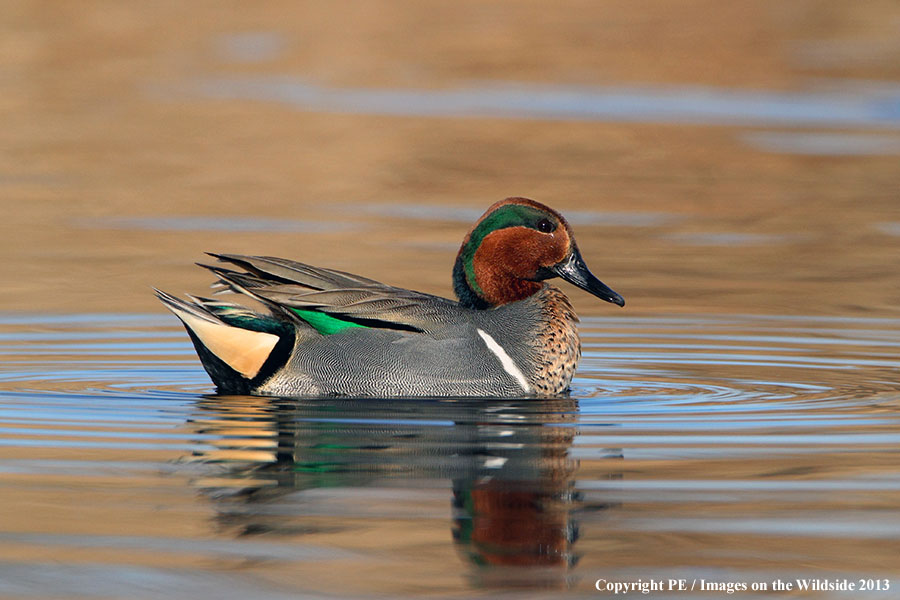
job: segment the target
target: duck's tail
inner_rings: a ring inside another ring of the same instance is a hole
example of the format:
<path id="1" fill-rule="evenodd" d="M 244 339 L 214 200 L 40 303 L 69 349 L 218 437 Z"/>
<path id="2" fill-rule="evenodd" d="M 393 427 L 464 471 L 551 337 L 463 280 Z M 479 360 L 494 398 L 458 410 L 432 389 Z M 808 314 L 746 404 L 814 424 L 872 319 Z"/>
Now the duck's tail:
<path id="1" fill-rule="evenodd" d="M 293 325 L 270 316 L 254 312 L 245 307 L 223 301 L 189 296 L 190 302 L 184 301 L 155 288 L 156 294 L 163 304 L 182 321 L 207 372 L 222 393 L 247 394 L 256 388 L 286 363 L 294 344 L 295 330 Z"/>

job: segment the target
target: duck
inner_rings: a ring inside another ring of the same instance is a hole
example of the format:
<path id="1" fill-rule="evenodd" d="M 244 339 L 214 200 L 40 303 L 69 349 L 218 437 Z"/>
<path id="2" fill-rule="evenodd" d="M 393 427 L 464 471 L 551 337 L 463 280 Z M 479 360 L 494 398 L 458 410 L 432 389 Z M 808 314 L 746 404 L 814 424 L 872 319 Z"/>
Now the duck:
<path id="1" fill-rule="evenodd" d="M 456 300 L 388 285 L 358 275 L 274 257 L 211 253 L 217 264 L 196 263 L 216 276 L 214 298 L 187 295 L 187 301 L 155 289 L 158 299 L 180 319 L 219 394 L 300 397 L 422 397 L 547 398 L 567 395 L 581 354 L 576 315 L 565 293 L 547 281 L 558 277 L 604 301 L 624 307 L 624 298 L 593 275 L 586 265 L 568 222 L 559 212 L 534 200 L 515 196 L 492 204 L 465 235 L 451 273 Z M 223 292 L 233 292 L 256 300 L 266 312 L 220 298 Z"/>

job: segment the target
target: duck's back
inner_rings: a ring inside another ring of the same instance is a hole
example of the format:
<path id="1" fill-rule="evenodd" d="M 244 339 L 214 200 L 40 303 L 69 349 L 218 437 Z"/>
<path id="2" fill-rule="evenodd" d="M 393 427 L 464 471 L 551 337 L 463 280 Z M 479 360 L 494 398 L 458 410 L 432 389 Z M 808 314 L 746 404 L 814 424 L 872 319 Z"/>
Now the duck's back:
<path id="1" fill-rule="evenodd" d="M 541 362 L 536 340 L 543 323 L 542 308 L 537 299 L 529 299 L 489 310 L 479 310 L 459 307 L 447 312 L 446 321 L 427 333 L 375 328 L 355 328 L 323 336 L 298 336 L 294 350 L 285 366 L 255 390 L 261 393 L 280 395 L 415 396 L 529 396 L 537 393 L 534 382 Z"/>

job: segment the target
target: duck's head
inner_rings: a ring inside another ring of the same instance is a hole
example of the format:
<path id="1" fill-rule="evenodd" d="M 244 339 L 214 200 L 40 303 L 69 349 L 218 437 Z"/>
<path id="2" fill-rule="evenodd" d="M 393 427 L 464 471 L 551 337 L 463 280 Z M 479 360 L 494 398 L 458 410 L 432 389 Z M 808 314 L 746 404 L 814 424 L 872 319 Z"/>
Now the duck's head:
<path id="1" fill-rule="evenodd" d="M 467 234 L 457 257 L 453 272 L 454 290 L 461 303 L 472 308 L 491 308 L 526 298 L 540 290 L 545 279 L 559 277 L 608 302 L 624 307 L 624 299 L 594 276 L 587 268 L 576 244 L 569 225 L 561 215 L 547 206 L 526 198 L 508 198 L 492 205 Z"/>

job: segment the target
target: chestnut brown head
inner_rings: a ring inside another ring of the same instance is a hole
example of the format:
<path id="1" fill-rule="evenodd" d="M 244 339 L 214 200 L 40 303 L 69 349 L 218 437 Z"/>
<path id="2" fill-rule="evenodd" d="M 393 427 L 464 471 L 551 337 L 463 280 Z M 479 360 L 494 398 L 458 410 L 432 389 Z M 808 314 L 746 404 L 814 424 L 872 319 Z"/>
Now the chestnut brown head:
<path id="1" fill-rule="evenodd" d="M 621 296 L 606 286 L 588 270 L 575 243 L 569 225 L 561 215 L 547 206 L 526 198 L 508 198 L 494 204 L 476 223 L 463 242 L 453 269 L 454 289 L 462 304 L 474 308 L 491 308 L 526 298 L 540 290 L 544 280 L 557 276 L 604 300 L 623 306 L 624 302 Z"/>

